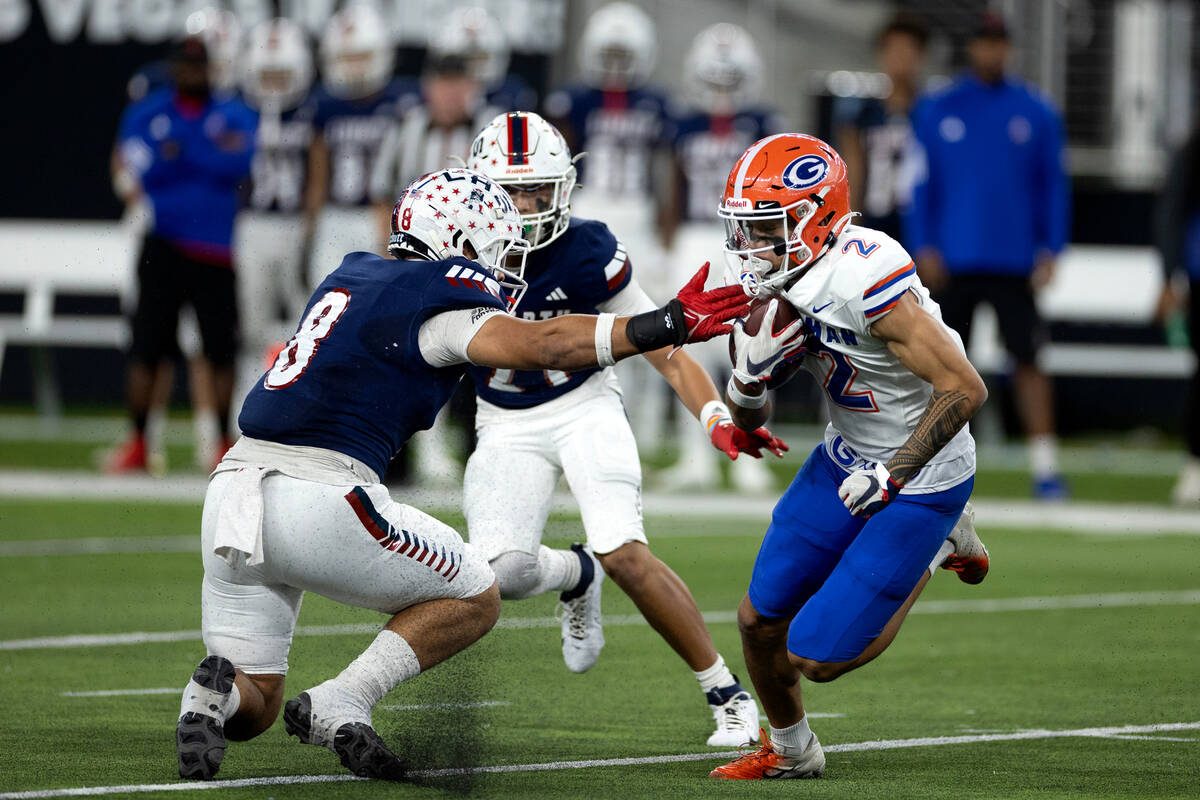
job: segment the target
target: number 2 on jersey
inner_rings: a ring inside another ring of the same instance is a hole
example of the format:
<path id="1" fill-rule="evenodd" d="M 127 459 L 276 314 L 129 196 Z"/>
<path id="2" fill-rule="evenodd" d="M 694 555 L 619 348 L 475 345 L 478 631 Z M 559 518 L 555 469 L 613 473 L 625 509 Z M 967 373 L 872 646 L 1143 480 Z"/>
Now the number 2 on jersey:
<path id="1" fill-rule="evenodd" d="M 879 409 L 870 390 L 850 391 L 858 371 L 844 353 L 819 345 L 811 354 L 831 364 L 823 382 L 825 390 L 832 402 L 848 410 L 864 412 L 877 412 Z"/>
<path id="2" fill-rule="evenodd" d="M 329 336 L 334 326 L 345 311 L 350 300 L 350 293 L 343 289 L 335 289 L 328 292 L 314 304 L 302 322 L 297 332 L 280 352 L 264 381 L 265 388 L 273 390 L 284 388 L 294 383 L 302 376 L 317 353 L 321 342 Z"/>

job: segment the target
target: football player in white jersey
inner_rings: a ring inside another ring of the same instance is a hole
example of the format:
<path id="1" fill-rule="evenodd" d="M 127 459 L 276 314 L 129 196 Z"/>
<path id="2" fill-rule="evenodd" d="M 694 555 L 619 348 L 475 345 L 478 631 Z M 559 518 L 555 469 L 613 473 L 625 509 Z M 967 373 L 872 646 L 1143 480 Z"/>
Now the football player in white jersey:
<path id="1" fill-rule="evenodd" d="M 495 569 L 502 597 L 520 600 L 550 591 L 561 592 L 563 657 L 569 669 L 582 673 L 596 663 L 604 643 L 600 614 L 600 588 L 606 572 L 692 670 L 714 716 L 716 727 L 707 744 L 729 747 L 755 740 L 759 728 L 757 707 L 717 651 L 687 585 L 648 548 L 641 510 L 641 471 L 637 446 L 612 369 L 581 369 L 568 371 L 471 369 L 476 391 L 478 445 L 468 461 L 463 487 L 469 538 Z M 571 202 L 576 177 L 575 160 L 559 130 L 534 113 L 516 112 L 500 115 L 475 138 L 469 165 L 507 187 L 521 213 L 531 247 L 525 275 L 530 287 L 514 311 L 525 320 L 550 319 L 572 313 L 636 313 L 656 307 L 637 282 L 624 247 L 602 222 L 573 217 Z M 686 353 L 648 352 L 647 361 L 667 380 L 694 419 L 699 418 L 712 444 L 731 458 L 768 450 L 779 456 L 782 445 L 766 428 L 738 431 L 706 371 Z M 589 546 L 556 551 L 540 543 L 556 483 L 564 474 L 579 505 Z"/>
<path id="2" fill-rule="evenodd" d="M 815 137 L 792 133 L 763 138 L 744 153 L 731 171 L 720 207 L 732 275 L 755 297 L 770 299 L 754 336 L 740 323 L 733 331 L 735 370 L 726 390 L 735 422 L 744 429 L 757 427 L 768 413 L 767 385 L 785 379 L 800 364 L 824 385 L 831 422 L 825 434 L 775 508 L 738 615 L 746 664 L 772 728 L 759 749 L 714 770 L 711 777 L 742 779 L 820 776 L 826 758 L 801 704 L 801 677 L 828 682 L 878 656 L 890 643 L 933 570 L 941 566 L 956 571 L 964 582 L 978 583 L 987 572 L 987 553 L 974 533 L 967 505 L 973 484 L 976 452 L 966 424 L 986 399 L 985 384 L 966 358 L 960 337 L 940 320 L 940 311 L 917 276 L 910 256 L 887 234 L 853 225 L 845 163 L 831 147 Z M 796 308 L 801 318 L 783 327 L 774 320 L 785 302 Z"/>

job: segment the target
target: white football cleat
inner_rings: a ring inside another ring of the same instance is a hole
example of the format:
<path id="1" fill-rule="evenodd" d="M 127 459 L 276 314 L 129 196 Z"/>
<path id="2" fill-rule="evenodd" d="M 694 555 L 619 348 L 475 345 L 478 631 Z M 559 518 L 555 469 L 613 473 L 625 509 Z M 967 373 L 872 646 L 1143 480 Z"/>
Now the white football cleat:
<path id="1" fill-rule="evenodd" d="M 179 774 L 181 778 L 211 780 L 219 770 L 226 750 L 226 741 L 223 729 L 227 717 L 236 712 L 231 698 L 236 674 L 234 665 L 227 659 L 211 654 L 201 661 L 183 692 L 177 725 L 176 738 Z"/>
<path id="2" fill-rule="evenodd" d="M 601 586 L 604 575 L 602 568 L 590 549 L 577 543 L 570 547 L 580 558 L 582 564 L 581 579 L 576 588 L 561 594 L 558 610 L 561 622 L 563 658 L 569 670 L 576 673 L 585 672 L 596 664 L 605 643 L 601 620 Z"/>
<path id="3" fill-rule="evenodd" d="M 949 535 L 948 540 L 954 547 L 954 551 L 941 563 L 940 568 L 956 572 L 960 580 L 971 585 L 981 583 L 988 573 L 990 561 L 988 551 L 976 533 L 974 527 L 975 514 L 972 504 L 968 501 L 960 518 Z"/>
<path id="4" fill-rule="evenodd" d="M 736 747 L 757 741 L 760 728 L 758 707 L 751 695 L 736 682 L 729 687 L 714 689 L 705 694 L 717 728 L 708 738 L 706 744 L 715 747 Z"/>

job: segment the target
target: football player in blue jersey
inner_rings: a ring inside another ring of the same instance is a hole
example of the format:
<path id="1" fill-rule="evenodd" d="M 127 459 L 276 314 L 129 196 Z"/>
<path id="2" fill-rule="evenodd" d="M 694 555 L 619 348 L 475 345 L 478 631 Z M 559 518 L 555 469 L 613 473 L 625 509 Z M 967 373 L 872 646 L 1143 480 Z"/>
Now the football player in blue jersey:
<path id="1" fill-rule="evenodd" d="M 373 4 L 352 3 L 330 19 L 321 42 L 320 51 L 323 80 L 314 93 L 316 131 L 310 151 L 309 179 L 305 207 L 312 236 L 309 287 L 317 285 L 330 265 L 347 252 L 355 250 L 378 250 L 384 237 L 372 212 L 370 184 L 382 143 L 404 110 L 417 102 L 418 92 L 415 80 L 393 77 L 394 50 L 388 26 L 378 9 Z"/>
<path id="2" fill-rule="evenodd" d="M 529 110 L 536 107 L 538 100 L 537 92 L 519 74 L 507 72 L 510 57 L 509 46 L 499 21 L 482 6 L 467 6 L 454 9 L 431 37 L 429 55 L 438 58 L 452 55 L 465 58 L 468 70 L 482 89 L 485 105 L 494 109 L 494 113 L 504 111 Z"/>
<path id="3" fill-rule="evenodd" d="M 492 568 L 452 529 L 413 507 L 395 502 L 379 480 L 388 462 L 415 431 L 429 426 L 470 365 L 509 370 L 589 370 L 635 354 L 721 335 L 747 306 L 739 286 L 704 293 L 707 266 L 666 306 L 629 317 L 608 313 L 527 322 L 506 313 L 521 300 L 526 249 L 520 216 L 507 193 L 483 174 L 451 168 L 422 178 L 409 187 L 394 208 L 388 258 L 353 252 L 318 286 L 292 339 L 247 397 L 238 420 L 243 433 L 209 481 L 202 519 L 202 631 L 207 651 L 184 691 L 175 735 L 181 777 L 212 779 L 224 757 L 227 741 L 253 738 L 271 726 L 282 705 L 288 653 L 303 593 L 311 590 L 336 601 L 393 615 L 369 647 L 337 676 L 301 693 L 284 706 L 285 729 L 305 743 L 330 748 L 355 775 L 398 780 L 406 768 L 372 728 L 372 708 L 392 688 L 460 651 L 486 633 L 498 619 L 500 598 Z"/>
<path id="4" fill-rule="evenodd" d="M 313 136 L 313 104 L 307 103 L 314 67 L 303 30 L 288 18 L 276 18 L 262 23 L 251 31 L 241 78 L 244 101 L 258 112 L 257 144 L 250 180 L 235 227 L 235 249 L 240 308 L 256 310 L 244 316 L 242 356 L 238 383 L 242 397 L 261 372 L 262 353 L 290 337 L 291 324 L 303 309 L 308 297 L 307 276 L 302 275 L 304 232 L 303 207 L 309 147 Z"/>
<path id="5" fill-rule="evenodd" d="M 680 265 L 716 261 L 723 228 L 711 199 L 723 191 L 728 164 L 734 162 L 752 143 L 784 127 L 777 113 L 759 102 L 764 69 L 754 41 L 745 28 L 722 22 L 703 30 L 695 38 L 684 59 L 684 77 L 690 106 L 675 119 L 671 129 L 673 177 L 660 218 L 662 240 L 671 254 L 672 273 L 666 276 L 668 286 L 679 280 Z M 717 488 L 721 479 L 716 456 L 684 415 L 677 415 L 676 439 L 681 453 L 677 463 L 655 477 L 661 487 L 668 490 Z M 766 493 L 774 487 L 773 477 L 762 462 L 745 459 L 729 472 L 733 484 L 741 493 Z M 729 372 L 726 350 L 719 342 L 694 348 L 692 354 L 713 375 Z M 657 405 L 665 413 L 665 402 Z"/>
<path id="6" fill-rule="evenodd" d="M 475 365 L 469 371 L 478 391 L 477 446 L 468 462 L 464 483 L 464 506 L 470 541 L 495 569 L 502 598 L 520 599 L 552 591 L 562 593 L 562 655 L 571 672 L 584 672 L 596 663 L 604 643 L 600 612 L 600 583 L 606 571 L 693 671 L 717 721 L 708 745 L 731 747 L 757 738 L 758 709 L 716 650 L 690 592 L 681 579 L 649 550 L 641 513 L 641 473 L 639 457 L 616 377 L 611 369 L 514 370 Z M 515 112 L 499 116 L 475 138 L 469 165 L 507 187 L 520 211 L 532 249 L 526 271 L 529 287 L 514 313 L 525 320 L 550 319 L 575 312 L 641 313 L 655 307 L 635 279 L 625 248 L 602 222 L 571 217 L 571 196 L 576 177 L 573 157 L 559 131 L 535 113 Z M 714 446 L 735 460 L 741 452 L 759 458 L 764 449 L 779 455 L 786 447 L 764 427 L 748 433 L 735 428 L 707 372 L 688 355 L 648 352 L 645 358 L 665 377 L 693 417 L 698 417 Z M 555 486 L 564 474 L 580 507 L 588 544 L 557 551 L 540 544 Z"/>

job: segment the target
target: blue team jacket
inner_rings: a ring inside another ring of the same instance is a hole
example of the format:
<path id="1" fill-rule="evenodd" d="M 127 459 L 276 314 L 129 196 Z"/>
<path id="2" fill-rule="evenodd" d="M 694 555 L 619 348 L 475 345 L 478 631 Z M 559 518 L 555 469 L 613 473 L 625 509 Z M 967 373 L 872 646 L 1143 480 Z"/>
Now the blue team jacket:
<path id="1" fill-rule="evenodd" d="M 1057 253 L 1064 247 L 1069 227 L 1069 188 L 1063 168 L 1063 135 L 1060 117 L 1049 101 L 1033 88 L 1010 78 L 991 86 L 970 75 L 964 75 L 946 88 L 923 97 L 913 112 L 914 132 L 928 169 L 914 188 L 912 202 L 905 216 L 905 244 L 912 253 L 929 246 L 939 249 L 951 273 L 980 272 L 1028 275 L 1039 249 Z"/>
<path id="2" fill-rule="evenodd" d="M 258 116 L 236 98 L 213 99 L 195 112 L 184 111 L 170 89 L 155 90 L 125 110 L 119 128 L 120 153 L 126 164 L 138 175 L 153 212 L 153 232 L 201 259 L 225 263 L 229 262 L 234 218 L 238 208 L 238 185 L 250 175 Z"/>

